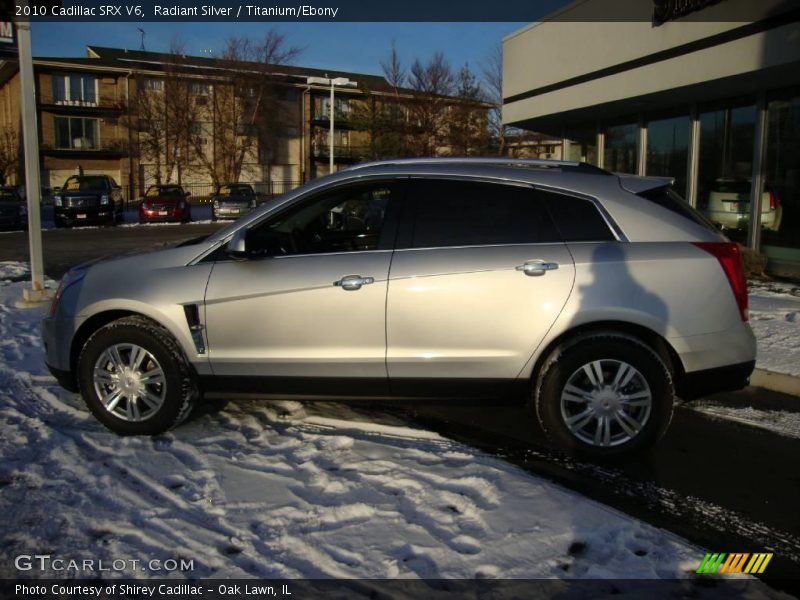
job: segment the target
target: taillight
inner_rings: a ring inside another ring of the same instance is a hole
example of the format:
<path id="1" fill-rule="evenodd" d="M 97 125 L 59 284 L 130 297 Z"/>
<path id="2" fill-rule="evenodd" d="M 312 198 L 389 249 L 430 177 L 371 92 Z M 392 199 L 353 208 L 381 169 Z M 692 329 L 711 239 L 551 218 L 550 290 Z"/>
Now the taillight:
<path id="1" fill-rule="evenodd" d="M 772 211 L 776 210 L 777 206 L 777 200 L 775 195 L 773 191 L 769 190 L 769 205 L 770 211 Z"/>
<path id="2" fill-rule="evenodd" d="M 749 320 L 747 287 L 742 254 L 738 245 L 730 242 L 694 242 L 695 246 L 707 252 L 717 258 L 731 286 L 743 321 Z"/>
<path id="3" fill-rule="evenodd" d="M 63 289 L 64 284 L 62 279 L 53 297 L 47 314 L 49 318 L 55 315 L 57 308 Z"/>

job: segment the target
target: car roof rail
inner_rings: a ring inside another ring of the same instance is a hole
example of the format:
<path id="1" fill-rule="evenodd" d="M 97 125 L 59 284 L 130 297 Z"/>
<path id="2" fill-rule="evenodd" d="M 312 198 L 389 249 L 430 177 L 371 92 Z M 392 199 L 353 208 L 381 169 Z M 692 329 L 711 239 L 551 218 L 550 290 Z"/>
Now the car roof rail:
<path id="1" fill-rule="evenodd" d="M 426 157 L 424 158 L 409 158 L 372 161 L 353 165 L 341 171 L 349 171 L 382 166 L 403 165 L 407 166 L 440 164 L 449 165 L 471 165 L 504 166 L 523 168 L 553 168 L 570 171 L 591 174 L 613 175 L 610 172 L 585 162 L 549 159 L 528 159 L 497 157 Z"/>

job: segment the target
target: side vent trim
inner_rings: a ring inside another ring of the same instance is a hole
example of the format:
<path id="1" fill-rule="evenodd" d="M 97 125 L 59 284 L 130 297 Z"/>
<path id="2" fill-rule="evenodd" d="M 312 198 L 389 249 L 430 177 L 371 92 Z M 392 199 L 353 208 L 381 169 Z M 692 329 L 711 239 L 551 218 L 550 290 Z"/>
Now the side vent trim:
<path id="1" fill-rule="evenodd" d="M 203 332 L 204 330 L 204 325 L 200 323 L 199 308 L 197 304 L 184 305 L 184 312 L 194 345 L 198 354 L 205 354 L 206 350 Z"/>

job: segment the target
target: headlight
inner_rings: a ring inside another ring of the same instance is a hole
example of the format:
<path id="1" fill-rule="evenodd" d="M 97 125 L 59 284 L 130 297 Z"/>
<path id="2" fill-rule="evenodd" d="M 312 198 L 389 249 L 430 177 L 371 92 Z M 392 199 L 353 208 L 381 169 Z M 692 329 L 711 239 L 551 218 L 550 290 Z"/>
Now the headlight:
<path id="1" fill-rule="evenodd" d="M 109 202 L 109 196 L 106 194 L 104 194 L 100 196 L 101 205 L 107 205 Z"/>
<path id="2" fill-rule="evenodd" d="M 70 286 L 78 282 L 84 278 L 88 269 L 73 269 L 67 272 L 62 279 L 53 298 L 47 315 L 50 317 L 54 316 L 59 302 L 64 290 Z"/>
<path id="3" fill-rule="evenodd" d="M 60 195 L 56 195 L 53 197 L 54 201 L 54 206 L 59 207 L 63 206 L 62 205 L 62 198 Z"/>

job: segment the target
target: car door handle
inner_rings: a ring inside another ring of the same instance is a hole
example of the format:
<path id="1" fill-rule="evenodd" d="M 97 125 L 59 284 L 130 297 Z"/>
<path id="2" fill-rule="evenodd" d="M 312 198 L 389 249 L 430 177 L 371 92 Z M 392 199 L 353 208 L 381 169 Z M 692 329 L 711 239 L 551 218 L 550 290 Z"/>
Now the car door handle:
<path id="1" fill-rule="evenodd" d="M 516 271 L 521 271 L 530 276 L 539 276 L 543 275 L 548 271 L 559 269 L 559 263 L 555 262 L 547 262 L 538 259 L 536 260 L 529 260 L 522 264 L 515 267 Z"/>
<path id="2" fill-rule="evenodd" d="M 360 289 L 364 285 L 375 283 L 373 277 L 365 277 L 358 275 L 350 275 L 344 277 L 339 280 L 334 282 L 334 285 L 340 287 L 345 290 L 351 291 Z"/>

